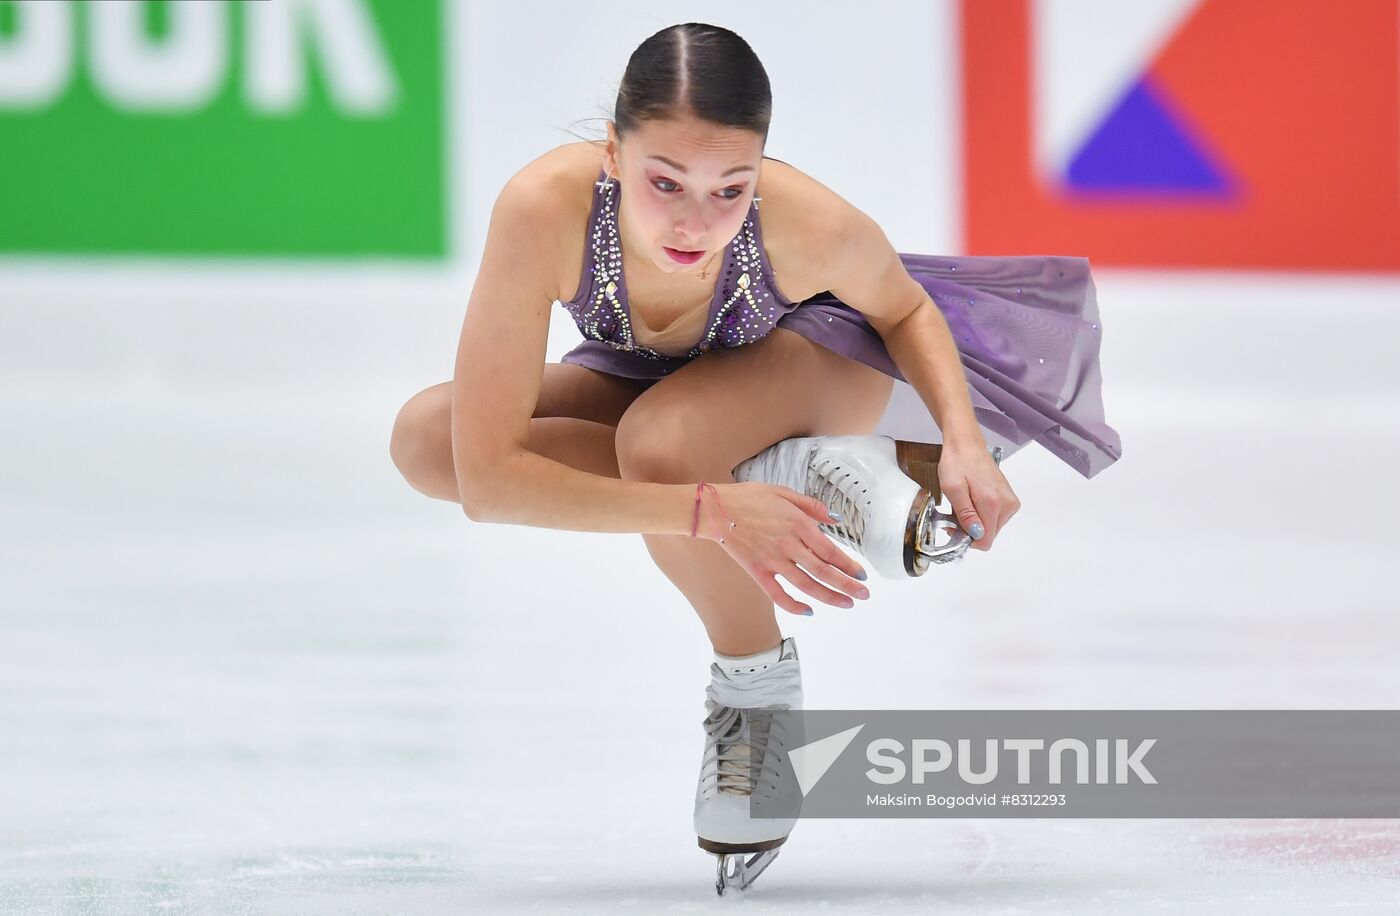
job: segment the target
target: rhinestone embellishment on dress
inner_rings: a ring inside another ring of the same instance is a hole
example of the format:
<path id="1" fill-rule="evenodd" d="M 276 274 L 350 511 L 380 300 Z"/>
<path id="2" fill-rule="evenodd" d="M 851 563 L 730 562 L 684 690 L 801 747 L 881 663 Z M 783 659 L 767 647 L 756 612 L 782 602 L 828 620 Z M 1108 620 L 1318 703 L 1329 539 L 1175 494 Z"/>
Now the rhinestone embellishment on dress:
<path id="1" fill-rule="evenodd" d="M 616 180 L 608 179 L 596 183 L 603 200 L 589 238 L 594 263 L 590 292 L 580 304 L 564 303 L 583 334 L 617 349 L 660 360 L 694 359 L 715 346 L 736 347 L 763 337 L 770 331 L 779 317 L 771 295 L 762 284 L 764 263 L 754 230 L 753 215 L 749 215 L 731 244 L 732 262 L 726 257 L 726 265 L 718 281 L 722 299 L 700 341 L 682 357 L 662 353 L 635 341 L 627 309 L 618 296 L 622 274 L 622 255 L 616 217 Z M 753 209 L 761 198 L 755 196 Z"/>

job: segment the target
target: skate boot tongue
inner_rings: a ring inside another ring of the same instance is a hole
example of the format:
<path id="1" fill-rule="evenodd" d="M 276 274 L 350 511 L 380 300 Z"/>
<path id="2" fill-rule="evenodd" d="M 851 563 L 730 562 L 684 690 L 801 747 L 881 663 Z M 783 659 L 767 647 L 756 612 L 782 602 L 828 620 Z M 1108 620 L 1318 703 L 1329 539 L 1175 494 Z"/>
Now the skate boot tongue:
<path id="1" fill-rule="evenodd" d="M 774 710 L 802 707 L 801 678 L 795 639 L 789 637 L 771 649 L 745 656 L 727 656 L 716 652 L 706 704 L 709 713 L 704 724 L 717 748 L 717 790 L 732 795 L 749 795 L 758 770 L 762 768 Z"/>
<path id="2" fill-rule="evenodd" d="M 748 656 L 724 656 L 716 653 L 716 661 L 711 667 L 712 680 L 707 690 L 707 698 L 717 704 L 743 709 L 782 708 L 800 709 L 802 700 L 800 667 L 795 640 L 787 636 L 779 646 Z"/>
<path id="3" fill-rule="evenodd" d="M 779 660 L 783 651 L 788 645 L 788 640 L 783 640 L 779 645 L 750 655 L 738 656 L 730 656 L 715 652 L 715 661 L 726 674 L 733 675 L 757 673 L 766 669 Z"/>

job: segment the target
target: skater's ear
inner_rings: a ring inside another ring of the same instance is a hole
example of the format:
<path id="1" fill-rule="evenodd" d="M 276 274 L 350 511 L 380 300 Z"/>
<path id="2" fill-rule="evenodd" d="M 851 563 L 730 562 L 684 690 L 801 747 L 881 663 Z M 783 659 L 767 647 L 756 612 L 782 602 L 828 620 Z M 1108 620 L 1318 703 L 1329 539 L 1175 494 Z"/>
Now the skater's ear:
<path id="1" fill-rule="evenodd" d="M 607 175 L 617 180 L 620 176 L 620 154 L 621 138 L 613 121 L 607 121 L 608 136 L 604 150 L 603 166 Z"/>

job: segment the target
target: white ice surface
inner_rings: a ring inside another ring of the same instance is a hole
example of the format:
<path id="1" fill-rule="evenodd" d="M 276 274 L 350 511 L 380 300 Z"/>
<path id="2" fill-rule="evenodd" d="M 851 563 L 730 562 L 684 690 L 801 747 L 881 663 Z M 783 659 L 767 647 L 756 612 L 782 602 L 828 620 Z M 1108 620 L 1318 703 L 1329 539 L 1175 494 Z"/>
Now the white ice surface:
<path id="1" fill-rule="evenodd" d="M 700 912 L 715 909 L 712 857 L 697 848 L 690 823 L 709 650 L 696 615 L 649 560 L 641 538 L 479 524 L 407 488 L 387 458 L 389 424 L 407 395 L 450 374 L 449 320 L 376 317 L 375 333 L 337 335 L 317 373 L 275 372 L 297 349 L 286 324 L 256 343 L 231 312 L 206 316 L 201 346 L 230 365 L 216 373 L 187 346 L 148 347 L 131 363 L 98 358 L 136 344 L 91 322 L 67 325 L 14 302 L 0 309 L 0 909 L 3 913 L 285 913 Z M 1004 465 L 1024 507 L 993 549 L 906 584 L 874 579 L 872 601 L 780 622 L 801 643 L 808 708 L 1400 708 L 1396 469 L 1400 452 L 1400 283 L 1358 279 L 1193 277 L 1099 272 L 1108 417 L 1123 436 L 1124 459 L 1090 482 L 1032 446 Z M 1400 824 L 1387 820 L 960 819 L 804 820 L 743 905 L 773 912 L 1316 914 L 1400 912 Z M 128 304 L 122 329 L 146 327 L 178 344 L 177 317 Z M 375 360 L 387 348 L 419 352 L 416 363 Z M 240 376 L 235 351 L 257 366 Z"/>

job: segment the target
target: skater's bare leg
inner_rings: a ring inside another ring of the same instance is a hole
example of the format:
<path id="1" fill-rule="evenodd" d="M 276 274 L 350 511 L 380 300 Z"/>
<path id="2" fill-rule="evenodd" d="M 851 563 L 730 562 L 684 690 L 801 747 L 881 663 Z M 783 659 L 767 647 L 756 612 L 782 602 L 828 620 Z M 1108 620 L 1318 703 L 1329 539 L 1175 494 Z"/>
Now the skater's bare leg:
<path id="1" fill-rule="evenodd" d="M 779 440 L 797 436 L 871 434 L 889 401 L 894 379 L 866 365 L 846 358 L 784 328 L 775 328 L 762 340 L 738 348 L 713 350 L 662 379 L 637 398 L 623 415 L 617 429 L 616 452 L 620 474 L 624 478 L 668 483 L 733 482 L 732 467 Z M 725 655 L 747 655 L 777 646 L 782 641 L 773 601 L 716 542 L 696 537 L 642 534 L 653 561 L 696 609 L 715 650 Z M 796 591 L 780 578 L 789 595 Z"/>
<path id="2" fill-rule="evenodd" d="M 529 450 L 562 463 L 600 475 L 619 477 L 614 442 L 617 424 L 624 412 L 643 389 L 642 385 L 572 364 L 546 363 L 540 397 L 529 431 Z M 452 382 L 445 382 L 420 391 L 402 407 L 394 423 L 390 446 L 391 459 L 411 486 L 428 496 L 460 503 L 452 452 L 450 425 Z"/>

